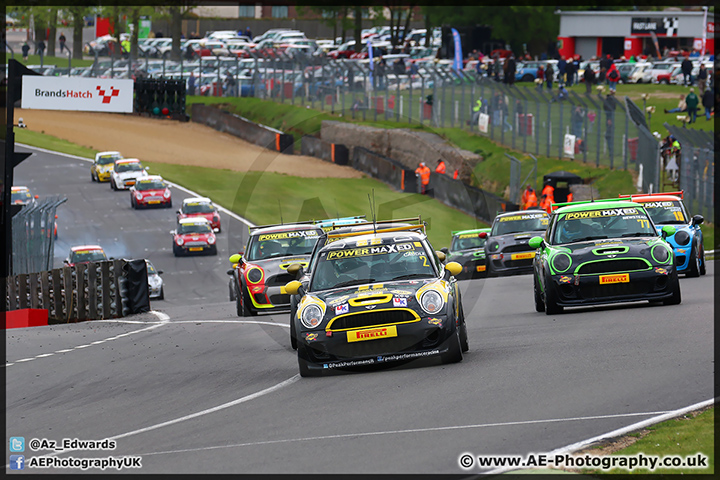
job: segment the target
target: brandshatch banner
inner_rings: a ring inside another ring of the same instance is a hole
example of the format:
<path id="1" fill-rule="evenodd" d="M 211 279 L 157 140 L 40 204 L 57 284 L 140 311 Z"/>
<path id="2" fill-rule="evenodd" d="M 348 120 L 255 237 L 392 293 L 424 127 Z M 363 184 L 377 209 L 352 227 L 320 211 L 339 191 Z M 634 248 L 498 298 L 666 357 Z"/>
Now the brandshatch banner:
<path id="1" fill-rule="evenodd" d="M 110 112 L 133 113 L 133 97 L 134 81 L 130 79 L 102 79 L 75 77 L 65 77 L 23 76 L 21 108 L 34 109 L 84 111 Z"/>

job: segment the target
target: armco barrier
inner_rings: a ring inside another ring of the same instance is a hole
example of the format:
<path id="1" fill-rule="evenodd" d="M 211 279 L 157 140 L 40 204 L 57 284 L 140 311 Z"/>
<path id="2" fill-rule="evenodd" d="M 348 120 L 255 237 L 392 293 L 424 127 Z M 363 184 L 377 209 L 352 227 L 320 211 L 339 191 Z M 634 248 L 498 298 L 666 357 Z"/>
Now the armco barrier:
<path id="1" fill-rule="evenodd" d="M 335 163 L 339 165 L 348 165 L 349 161 L 349 153 L 348 149 L 345 145 L 326 142 L 318 138 L 306 135 L 301 138 L 301 154 L 316 157 L 328 162 Z"/>
<path id="2" fill-rule="evenodd" d="M 454 180 L 449 176 L 432 172 L 430 182 L 430 194 L 442 203 L 460 210 L 468 214 L 485 221 L 491 223 L 498 212 L 518 210 L 518 205 L 478 188 L 470 186 L 458 180 Z"/>
<path id="3" fill-rule="evenodd" d="M 229 133 L 244 140 L 268 149 L 287 154 L 292 154 L 294 141 L 293 136 L 267 126 L 257 124 L 245 118 L 214 107 L 200 104 L 192 104 L 191 109 L 193 122 L 205 124 L 219 131 Z"/>
<path id="4" fill-rule="evenodd" d="M 416 178 L 413 170 L 408 170 L 400 163 L 390 158 L 383 156 L 361 147 L 355 147 L 350 162 L 350 166 L 355 169 L 366 173 L 373 177 L 378 179 L 389 185 L 397 190 L 409 193 L 413 193 L 417 192 Z"/>

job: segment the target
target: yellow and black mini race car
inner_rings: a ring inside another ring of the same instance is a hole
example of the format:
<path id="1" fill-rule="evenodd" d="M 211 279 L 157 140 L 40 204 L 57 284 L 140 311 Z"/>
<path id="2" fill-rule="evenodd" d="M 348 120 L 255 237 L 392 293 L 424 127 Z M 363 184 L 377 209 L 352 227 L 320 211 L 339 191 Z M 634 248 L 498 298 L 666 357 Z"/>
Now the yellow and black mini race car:
<path id="1" fill-rule="evenodd" d="M 454 262 L 443 265 L 445 254 L 434 251 L 427 239 L 423 224 L 401 227 L 335 234 L 328 232 L 328 238 L 333 240 L 318 250 L 317 259 L 306 286 L 298 281 L 289 282 L 284 289 L 289 293 L 301 295 L 294 319 L 299 369 L 301 376 L 310 376 L 360 367 L 397 364 L 425 358 L 435 358 L 445 363 L 461 362 L 463 352 L 468 350 L 467 332 L 459 288 L 453 276 L 461 271 L 461 266 Z"/>
<path id="2" fill-rule="evenodd" d="M 117 151 L 106 151 L 97 153 L 91 167 L 91 180 L 99 182 L 108 182 L 110 181 L 115 161 L 123 158 L 122 154 Z"/>

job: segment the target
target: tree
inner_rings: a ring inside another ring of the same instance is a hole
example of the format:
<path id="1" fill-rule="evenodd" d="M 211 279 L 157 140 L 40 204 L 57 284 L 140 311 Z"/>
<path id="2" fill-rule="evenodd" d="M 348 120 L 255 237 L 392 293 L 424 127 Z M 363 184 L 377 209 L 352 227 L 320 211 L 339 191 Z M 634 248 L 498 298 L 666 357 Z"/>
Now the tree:
<path id="1" fill-rule="evenodd" d="M 397 46 L 400 42 L 400 34 L 402 33 L 404 39 L 406 34 L 409 33 L 409 25 L 414 11 L 415 3 L 405 4 L 401 5 L 397 2 L 393 2 L 387 1 L 385 7 L 389 10 L 390 16 L 390 33 L 391 37 L 390 42 L 393 47 Z M 404 30 L 401 30 L 401 25 L 403 26 Z"/>
<path id="2" fill-rule="evenodd" d="M 72 18 L 73 38 L 73 47 L 72 58 L 77 59 L 82 59 L 83 53 L 83 37 L 84 17 L 91 12 L 91 8 L 89 7 L 75 5 L 68 8 L 69 11 Z"/>

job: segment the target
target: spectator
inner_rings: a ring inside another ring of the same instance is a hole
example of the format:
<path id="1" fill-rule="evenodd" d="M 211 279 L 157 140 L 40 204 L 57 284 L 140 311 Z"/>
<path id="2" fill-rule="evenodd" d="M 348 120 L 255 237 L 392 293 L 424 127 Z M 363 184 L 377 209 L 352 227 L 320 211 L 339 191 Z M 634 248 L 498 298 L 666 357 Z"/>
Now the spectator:
<path id="1" fill-rule="evenodd" d="M 235 88 L 236 84 L 235 78 L 234 77 L 231 73 L 230 71 L 226 71 L 225 86 L 226 92 L 226 96 L 236 96 Z"/>
<path id="2" fill-rule="evenodd" d="M 564 85 L 564 84 L 560 83 L 558 86 L 558 91 L 557 95 L 550 101 L 562 101 L 567 99 L 569 95 L 568 91 L 567 90 Z"/>
<path id="3" fill-rule="evenodd" d="M 24 61 L 27 61 L 29 52 L 30 51 L 30 47 L 27 42 L 26 40 L 21 47 L 22 53 L 22 57 Z"/>
<path id="4" fill-rule="evenodd" d="M 545 183 L 544 187 L 541 193 L 541 199 L 539 205 L 540 208 L 547 211 L 549 213 L 551 213 L 551 206 L 554 201 L 554 188 L 551 184 L 551 180 L 547 179 Z"/>
<path id="5" fill-rule="evenodd" d="M 701 93 L 705 92 L 707 84 L 708 74 L 707 70 L 704 64 L 701 63 L 699 69 L 697 78 L 698 82 L 698 89 Z"/>
<path id="6" fill-rule="evenodd" d="M 616 91 L 611 90 L 605 99 L 603 104 L 603 108 L 606 119 L 606 126 L 605 137 L 610 158 L 613 158 L 614 154 L 614 114 L 616 106 L 616 101 L 614 97 Z"/>
<path id="7" fill-rule="evenodd" d="M 687 110 L 687 105 L 685 99 L 685 95 L 681 94 L 679 98 L 678 106 L 675 108 L 669 110 L 665 109 L 664 108 L 664 113 L 675 113 L 686 112 Z"/>
<path id="8" fill-rule="evenodd" d="M 453 174 L 453 179 L 457 180 L 459 175 L 459 171 L 460 170 L 456 169 Z"/>
<path id="9" fill-rule="evenodd" d="M 567 63 L 565 68 L 566 70 L 567 86 L 569 87 L 573 85 L 573 83 L 575 72 L 575 66 L 573 62 L 572 58 L 568 57 Z"/>
<path id="10" fill-rule="evenodd" d="M 509 57 L 506 62 L 505 77 L 506 77 L 505 82 L 509 85 L 513 85 L 515 81 L 516 65 L 516 61 L 513 53 Z"/>
<path id="11" fill-rule="evenodd" d="M 385 79 L 387 64 L 385 58 L 381 56 L 376 67 L 375 71 L 378 78 L 378 89 L 385 89 Z"/>
<path id="12" fill-rule="evenodd" d="M 615 64 L 611 62 L 611 65 L 607 72 L 607 80 L 609 85 L 610 91 L 614 92 L 620 79 L 620 75 Z"/>
<path id="13" fill-rule="evenodd" d="M 538 205 L 537 200 L 537 196 L 534 189 L 528 184 L 526 188 L 521 197 L 520 208 L 522 210 L 526 210 L 532 208 L 536 208 Z"/>
<path id="14" fill-rule="evenodd" d="M 252 34 L 250 27 L 248 26 L 243 34 L 247 37 L 248 37 L 251 41 L 253 37 Z"/>
<path id="15" fill-rule="evenodd" d="M 686 104 L 689 118 L 689 123 L 695 123 L 698 109 L 699 99 L 694 92 L 694 88 L 691 87 L 688 94 L 685 99 Z"/>
<path id="16" fill-rule="evenodd" d="M 46 46 L 43 40 L 41 40 L 37 43 L 36 48 L 36 52 L 41 58 L 43 57 Z"/>
<path id="17" fill-rule="evenodd" d="M 589 95 L 592 93 L 592 88 L 595 83 L 596 76 L 594 70 L 588 64 L 584 71 L 583 75 L 583 79 L 585 83 L 586 90 L 586 94 Z"/>
<path id="18" fill-rule="evenodd" d="M 415 171 L 416 175 L 420 182 L 420 191 L 419 193 L 423 194 L 427 194 L 427 187 L 429 183 L 431 174 L 430 168 L 426 166 L 424 162 L 420 162 L 418 167 Z"/>
<path id="19" fill-rule="evenodd" d="M 62 31 L 58 39 L 59 43 L 60 51 L 61 54 L 66 49 L 67 49 L 69 54 L 70 50 L 66 47 L 66 37 L 65 37 L 63 32 Z"/>
<path id="20" fill-rule="evenodd" d="M 707 88 L 704 92 L 702 96 L 702 104 L 705 110 L 706 121 L 710 120 L 714 106 L 714 96 L 712 88 Z"/>
<path id="21" fill-rule="evenodd" d="M 552 91 L 552 87 L 554 71 L 551 63 L 548 63 L 545 72 L 545 81 L 548 91 L 550 92 Z"/>
<path id="22" fill-rule="evenodd" d="M 565 83 L 565 78 L 567 63 L 565 59 L 561 57 L 558 62 L 557 64 L 558 74 L 558 82 L 561 83 Z"/>
<path id="23" fill-rule="evenodd" d="M 188 80 L 188 95 L 195 95 L 196 81 L 195 77 L 193 72 L 191 72 L 189 77 Z"/>
<path id="24" fill-rule="evenodd" d="M 482 110 L 483 104 L 483 100 L 481 96 L 476 102 L 476 103 L 473 107 L 473 112 L 472 117 L 470 123 L 472 125 L 478 124 L 479 120 L 479 116 Z"/>
<path id="25" fill-rule="evenodd" d="M 681 64 L 681 70 L 683 74 L 683 84 L 686 86 L 692 84 L 692 77 L 691 73 L 693 68 L 692 63 L 686 55 Z"/>
<path id="26" fill-rule="evenodd" d="M 571 117 L 572 133 L 576 138 L 576 141 L 582 138 L 582 131 L 584 116 L 584 111 L 582 107 L 578 105 L 574 107 Z"/>
<path id="27" fill-rule="evenodd" d="M 436 166 L 435 172 L 441 174 L 445 174 L 446 172 L 446 167 L 445 163 L 442 159 L 438 159 L 437 162 L 437 168 Z"/>
<path id="28" fill-rule="evenodd" d="M 186 60 L 192 60 L 193 57 L 195 53 L 193 47 L 191 43 L 187 43 L 185 50 L 185 56 Z"/>
<path id="29" fill-rule="evenodd" d="M 537 80 L 539 80 L 537 83 L 537 87 L 539 91 L 542 91 L 543 83 L 544 83 L 545 71 L 542 65 L 541 64 L 538 68 L 537 73 Z"/>

